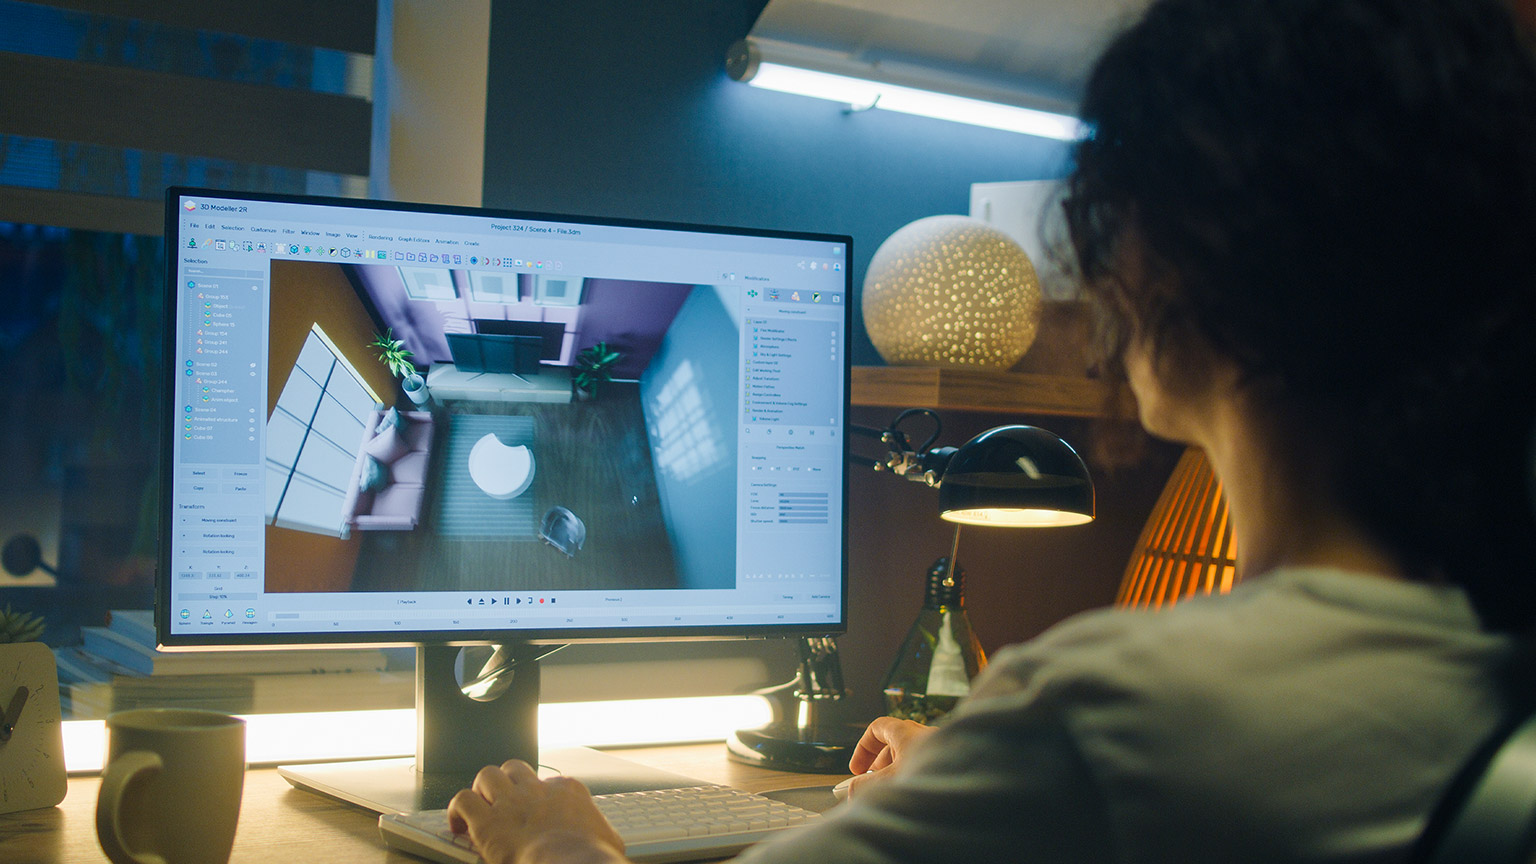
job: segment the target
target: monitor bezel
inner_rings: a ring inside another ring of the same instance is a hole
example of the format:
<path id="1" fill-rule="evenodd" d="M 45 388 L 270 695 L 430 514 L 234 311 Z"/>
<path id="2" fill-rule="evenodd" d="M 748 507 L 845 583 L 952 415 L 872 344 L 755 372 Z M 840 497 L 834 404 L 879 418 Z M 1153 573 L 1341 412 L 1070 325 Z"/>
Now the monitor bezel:
<path id="1" fill-rule="evenodd" d="M 164 288 L 165 320 L 159 418 L 160 444 L 160 497 L 154 605 L 154 619 L 158 646 L 166 648 L 205 648 L 252 649 L 306 646 L 476 645 L 509 643 L 558 644 L 579 642 L 702 641 L 781 638 L 809 635 L 838 635 L 847 632 L 849 583 L 849 415 L 851 408 L 851 361 L 845 345 L 842 366 L 843 383 L 841 552 L 838 620 L 812 623 L 717 625 L 674 627 L 579 628 L 544 627 L 527 629 L 423 630 L 290 633 L 236 632 L 205 634 L 173 634 L 170 628 L 171 552 L 174 517 L 174 424 L 169 411 L 176 385 L 175 367 L 180 201 L 185 196 L 491 218 L 797 240 L 841 244 L 851 265 L 852 237 L 840 234 L 540 212 L 494 208 L 232 190 L 201 187 L 173 186 L 166 189 L 165 206 L 166 276 Z M 844 298 L 852 299 L 852 266 L 844 264 Z M 852 302 L 842 303 L 845 335 L 852 332 Z"/>

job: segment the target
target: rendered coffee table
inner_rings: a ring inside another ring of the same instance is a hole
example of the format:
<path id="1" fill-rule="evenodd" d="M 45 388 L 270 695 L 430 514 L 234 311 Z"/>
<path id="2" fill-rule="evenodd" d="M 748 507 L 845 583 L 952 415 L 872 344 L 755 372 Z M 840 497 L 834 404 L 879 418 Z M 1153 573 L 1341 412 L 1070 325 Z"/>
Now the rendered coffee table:
<path id="1" fill-rule="evenodd" d="M 470 476 L 477 486 L 490 497 L 503 500 L 513 498 L 525 492 L 531 484 L 535 471 L 535 463 L 531 451 L 524 445 L 507 445 L 501 442 L 494 433 L 487 433 L 476 442 L 469 455 L 468 468 Z"/>

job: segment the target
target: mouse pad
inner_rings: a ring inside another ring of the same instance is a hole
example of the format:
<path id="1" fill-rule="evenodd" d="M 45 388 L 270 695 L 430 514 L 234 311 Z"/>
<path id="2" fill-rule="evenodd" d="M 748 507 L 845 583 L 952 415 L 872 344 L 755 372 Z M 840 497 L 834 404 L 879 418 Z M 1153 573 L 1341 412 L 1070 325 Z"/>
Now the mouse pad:
<path id="1" fill-rule="evenodd" d="M 814 812 L 825 812 L 840 802 L 835 797 L 832 792 L 832 785 L 824 786 L 802 787 L 756 793 L 757 794 Z"/>

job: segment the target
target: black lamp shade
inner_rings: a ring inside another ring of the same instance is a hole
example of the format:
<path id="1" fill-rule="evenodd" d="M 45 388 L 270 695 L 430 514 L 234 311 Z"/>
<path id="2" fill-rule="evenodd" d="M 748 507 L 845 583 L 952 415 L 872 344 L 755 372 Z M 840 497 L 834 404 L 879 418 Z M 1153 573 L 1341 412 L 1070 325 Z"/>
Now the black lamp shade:
<path id="1" fill-rule="evenodd" d="M 1013 425 L 993 428 L 973 438 L 957 450 L 946 465 L 939 487 L 941 515 L 945 520 L 967 524 L 1024 527 L 1066 526 L 1087 523 L 1095 518 L 1094 488 L 1085 463 L 1072 447 L 1056 435 L 1035 426 Z"/>

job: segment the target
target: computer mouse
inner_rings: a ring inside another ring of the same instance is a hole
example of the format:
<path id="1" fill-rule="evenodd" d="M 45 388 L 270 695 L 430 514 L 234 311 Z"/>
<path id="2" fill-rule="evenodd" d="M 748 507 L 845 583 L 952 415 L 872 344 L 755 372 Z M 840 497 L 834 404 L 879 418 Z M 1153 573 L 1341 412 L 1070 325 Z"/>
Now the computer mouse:
<path id="1" fill-rule="evenodd" d="M 832 787 L 832 793 L 837 800 L 842 801 L 848 799 L 851 785 L 854 778 L 849 778 Z"/>

